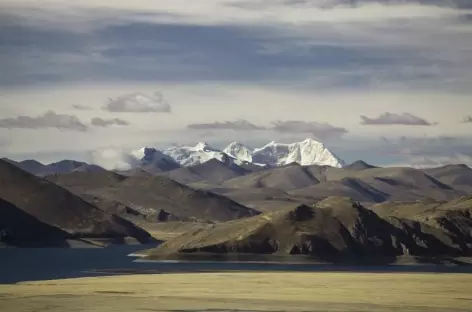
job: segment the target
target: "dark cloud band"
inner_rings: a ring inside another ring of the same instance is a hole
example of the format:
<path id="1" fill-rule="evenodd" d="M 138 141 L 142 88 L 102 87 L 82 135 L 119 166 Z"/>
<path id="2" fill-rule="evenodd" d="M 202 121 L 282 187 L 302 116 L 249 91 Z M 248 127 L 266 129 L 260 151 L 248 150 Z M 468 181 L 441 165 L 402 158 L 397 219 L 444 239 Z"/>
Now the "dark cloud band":
<path id="1" fill-rule="evenodd" d="M 373 118 L 365 116 L 361 116 L 361 125 L 404 125 L 413 126 L 411 125 L 420 126 L 430 126 L 438 123 L 430 122 L 420 117 L 407 113 L 398 114 L 394 113 L 387 112 Z"/>
<path id="2" fill-rule="evenodd" d="M 8 118 L 0 119 L 0 128 L 7 128 L 11 129 L 16 128 L 32 129 L 49 128 L 65 129 L 70 130 L 84 132 L 88 130 L 88 128 L 85 124 L 81 122 L 77 116 L 64 114 L 58 114 L 50 110 L 40 116 L 33 117 L 27 116 L 19 116 L 12 118 Z"/>

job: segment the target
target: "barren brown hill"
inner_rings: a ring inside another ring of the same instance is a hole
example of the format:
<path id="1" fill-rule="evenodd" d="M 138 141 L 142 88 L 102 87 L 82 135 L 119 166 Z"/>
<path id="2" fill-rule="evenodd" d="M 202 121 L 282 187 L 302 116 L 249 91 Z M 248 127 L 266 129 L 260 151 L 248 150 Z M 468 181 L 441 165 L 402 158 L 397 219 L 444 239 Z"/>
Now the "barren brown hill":
<path id="1" fill-rule="evenodd" d="M 371 165 L 361 160 L 358 160 L 344 167 L 343 168 L 343 169 L 354 170 L 362 170 L 369 169 L 378 168 L 378 167 Z"/>
<path id="2" fill-rule="evenodd" d="M 103 172 L 74 172 L 67 174 L 58 174 L 47 176 L 46 179 L 69 190 L 86 201 L 106 211 L 123 217 L 134 222 L 139 218 L 143 218 L 150 222 L 167 221 L 186 220 L 186 218 L 180 218 L 175 216 L 168 212 L 161 209 L 143 209 L 138 205 L 131 203 L 126 204 L 110 196 L 108 197 L 100 192 L 100 190 L 112 187 L 127 179 L 128 177 L 109 171 Z M 149 177 L 152 175 L 148 174 L 143 177 Z"/>
<path id="3" fill-rule="evenodd" d="M 449 200 L 468 194 L 463 190 L 454 188 L 432 177 L 420 170 L 412 168 L 400 167 L 375 168 L 360 170 L 352 170 L 327 167 L 311 166 L 306 169 L 310 172 L 322 182 L 337 181 L 341 181 L 348 178 L 353 179 L 360 180 L 367 184 L 372 188 L 387 195 L 389 200 L 413 200 L 431 198 L 438 200 Z"/>
<path id="4" fill-rule="evenodd" d="M 89 193 L 102 197 L 112 199 L 134 208 L 139 209 L 163 210 L 179 218 L 215 221 L 224 221 L 252 216 L 259 213 L 255 210 L 251 209 L 223 196 L 208 191 L 200 190 L 196 190 L 163 176 L 153 176 L 149 177 L 130 177 L 115 185 L 90 192 Z"/>
<path id="5" fill-rule="evenodd" d="M 224 194 L 233 198 L 232 194 L 238 194 L 238 198 L 247 203 L 243 195 L 245 189 L 250 194 L 255 189 L 278 189 L 282 192 L 288 192 L 290 196 L 300 197 L 301 202 L 308 198 L 318 200 L 332 196 L 341 196 L 350 197 L 358 201 L 369 203 L 376 203 L 391 200 L 413 200 L 431 198 L 438 200 L 448 200 L 467 195 L 467 190 L 463 188 L 456 188 L 440 181 L 420 170 L 409 168 L 384 168 L 374 167 L 357 161 L 352 167 L 338 168 L 326 166 L 309 166 L 303 167 L 297 164 L 293 164 L 252 173 L 223 182 L 222 187 L 226 189 L 234 189 L 234 191 L 226 190 Z M 216 188 L 216 185 L 201 181 L 190 184 L 196 187 L 208 189 Z"/>
<path id="6" fill-rule="evenodd" d="M 240 177 L 229 180 L 223 183 L 224 187 L 241 188 L 275 188 L 287 191 L 305 187 L 319 183 L 319 181 L 308 171 L 303 167 L 298 164 L 290 164 L 288 165 L 256 172 Z"/>
<path id="7" fill-rule="evenodd" d="M 46 165 L 45 165 L 38 161 L 30 159 L 28 160 L 20 161 L 16 161 L 6 158 L 2 158 L 1 160 L 8 162 L 28 172 L 35 174 L 36 172 L 40 172 Z"/>
<path id="8" fill-rule="evenodd" d="M 71 236 L 68 233 L 54 226 L 47 224 L 28 214 L 11 203 L 0 198 L 0 243 L 12 246 L 55 246 L 68 247 L 67 239 Z"/>
<path id="9" fill-rule="evenodd" d="M 291 195 L 308 197 L 316 199 L 323 199 L 328 197 L 337 196 L 348 197 L 356 201 L 365 202 L 384 202 L 390 197 L 389 194 L 383 192 L 376 189 L 367 183 L 359 179 L 353 178 L 346 178 L 339 181 L 331 181 L 317 184 L 289 192 Z"/>
<path id="10" fill-rule="evenodd" d="M 115 215 L 106 212 L 94 206 L 67 190 L 51 182 L 27 172 L 5 161 L 0 161 L 0 198 L 40 221 L 58 228 L 68 233 L 72 237 L 80 238 L 85 237 L 110 238 L 119 238 L 132 237 L 141 242 L 150 242 L 152 239 L 148 233 L 129 222 Z"/>
<path id="11" fill-rule="evenodd" d="M 250 171 L 233 164 L 226 164 L 216 159 L 212 159 L 208 161 L 194 166 L 183 167 L 160 174 L 160 175 L 168 177 L 178 182 L 186 184 L 201 181 L 208 181 L 214 183 L 219 184 L 230 179 L 244 175 L 250 172 Z"/>
<path id="12" fill-rule="evenodd" d="M 406 255 L 418 257 L 452 257 L 460 255 L 470 255 L 471 250 L 459 245 L 445 232 L 421 222 L 397 218 L 391 222 L 381 218 L 372 211 L 346 198 L 332 197 L 318 203 L 312 207 L 304 205 L 263 214 L 249 218 L 217 224 L 211 228 L 192 231 L 168 241 L 156 248 L 146 252 L 149 259 L 194 259 L 211 258 L 218 254 L 221 258 L 235 256 L 241 259 L 245 254 L 249 260 L 262 255 L 268 260 L 272 257 L 304 255 L 320 261 L 334 262 L 389 263 L 396 261 L 397 257 Z"/>
<path id="13" fill-rule="evenodd" d="M 134 169 L 124 170 L 114 170 L 114 172 L 120 175 L 127 176 L 135 176 L 148 177 L 154 175 L 149 172 L 148 172 L 141 168 L 132 168 Z"/>
<path id="14" fill-rule="evenodd" d="M 380 216 L 384 218 L 395 217 L 418 221 L 422 223 L 441 230 L 447 233 L 450 238 L 464 250 L 472 249 L 472 197 L 465 197 L 453 200 L 448 202 L 442 201 L 427 200 L 412 202 L 389 202 L 375 205 L 370 208 Z"/>
<path id="15" fill-rule="evenodd" d="M 121 175 L 114 172 L 109 171 L 99 172 L 82 172 L 79 171 L 66 174 L 59 174 L 49 175 L 44 178 L 48 180 L 63 187 L 71 190 L 82 191 L 87 191 L 102 188 L 109 187 L 113 185 L 117 184 L 125 180 L 126 176 Z"/>
<path id="16" fill-rule="evenodd" d="M 453 186 L 468 186 L 472 191 L 472 169 L 465 165 L 449 165 L 436 168 L 422 169 L 425 173 L 448 185 Z"/>
<path id="17" fill-rule="evenodd" d="M 106 171 L 105 169 L 97 165 L 91 165 L 86 163 L 73 160 L 63 160 L 45 165 L 35 160 L 14 161 L 6 158 L 2 158 L 2 160 L 6 161 L 28 172 L 39 176 L 43 176 L 57 174 L 64 174 L 73 172 L 77 171 L 86 172 L 93 172 Z"/>

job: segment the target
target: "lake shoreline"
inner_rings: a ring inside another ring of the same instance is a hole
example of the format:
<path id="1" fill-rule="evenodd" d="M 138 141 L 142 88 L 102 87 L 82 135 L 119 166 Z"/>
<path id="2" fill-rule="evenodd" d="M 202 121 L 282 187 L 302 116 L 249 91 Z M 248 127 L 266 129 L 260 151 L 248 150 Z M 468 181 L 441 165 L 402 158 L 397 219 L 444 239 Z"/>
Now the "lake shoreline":
<path id="1" fill-rule="evenodd" d="M 457 265 L 453 266 L 428 264 L 407 264 L 403 263 L 390 265 L 369 265 L 335 264 L 316 262 L 297 261 L 293 258 L 289 261 L 198 261 L 172 260 L 168 259 L 163 261 L 146 259 L 129 256 L 140 254 L 143 246 L 112 246 L 104 248 L 79 248 L 75 249 L 53 248 L 6 248 L 0 249 L 0 284 L 14 284 L 19 282 L 49 280 L 57 280 L 71 278 L 106 276 L 110 275 L 191 273 L 210 272 L 351 272 L 402 273 L 463 273 L 472 274 L 472 265 Z"/>

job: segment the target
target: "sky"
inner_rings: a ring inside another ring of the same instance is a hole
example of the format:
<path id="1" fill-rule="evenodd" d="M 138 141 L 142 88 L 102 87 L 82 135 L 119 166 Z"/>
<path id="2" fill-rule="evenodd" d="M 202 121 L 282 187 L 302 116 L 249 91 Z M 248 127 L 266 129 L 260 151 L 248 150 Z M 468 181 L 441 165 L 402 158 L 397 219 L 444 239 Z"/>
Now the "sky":
<path id="1" fill-rule="evenodd" d="M 86 0 L 81 1 L 51 0 L 1 0 L 0 8 L 0 156 L 20 160 L 31 158 L 48 163 L 66 158 L 94 162 L 94 156 L 104 152 L 125 153 L 144 146 L 163 148 L 176 144 L 193 145 L 203 140 L 220 149 L 232 141 L 239 141 L 250 147 L 261 146 L 271 141 L 290 143 L 310 137 L 320 140 L 347 163 L 360 159 L 376 165 L 434 166 L 455 163 L 472 164 L 472 1 L 464 0 L 250 0 L 138 0 L 134 1 Z"/>

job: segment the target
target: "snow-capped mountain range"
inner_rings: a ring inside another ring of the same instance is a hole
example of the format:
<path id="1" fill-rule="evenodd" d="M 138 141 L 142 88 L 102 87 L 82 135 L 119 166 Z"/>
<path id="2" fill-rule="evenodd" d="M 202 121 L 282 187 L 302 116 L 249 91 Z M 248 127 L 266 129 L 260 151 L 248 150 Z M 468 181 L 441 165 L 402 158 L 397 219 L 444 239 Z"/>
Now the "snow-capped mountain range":
<path id="1" fill-rule="evenodd" d="M 331 152 L 324 144 L 318 141 L 308 138 L 306 140 L 289 144 L 277 143 L 273 141 L 259 148 L 251 149 L 238 142 L 234 142 L 230 144 L 225 148 L 221 150 L 211 147 L 208 143 L 200 142 L 194 146 L 176 146 L 160 151 L 153 148 L 146 147 L 132 152 L 133 156 L 141 160 L 141 166 L 151 166 L 164 163 L 172 166 L 173 162 L 181 166 L 190 166 L 197 165 L 215 159 L 228 164 L 234 164 L 238 165 L 249 164 L 274 167 L 284 165 L 295 162 L 305 166 L 310 165 L 326 165 L 340 168 L 345 165 L 344 161 Z"/>

